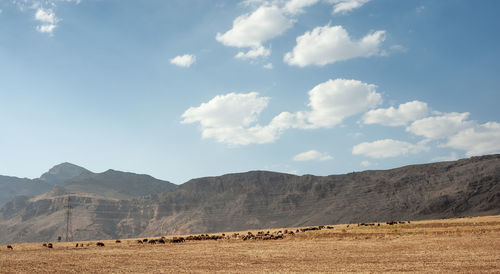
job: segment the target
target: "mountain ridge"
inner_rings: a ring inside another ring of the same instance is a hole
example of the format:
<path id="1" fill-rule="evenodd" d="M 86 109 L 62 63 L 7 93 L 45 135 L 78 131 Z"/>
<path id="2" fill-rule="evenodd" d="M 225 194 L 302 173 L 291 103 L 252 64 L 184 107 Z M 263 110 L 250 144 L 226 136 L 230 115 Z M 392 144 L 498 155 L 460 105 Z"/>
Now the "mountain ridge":
<path id="1" fill-rule="evenodd" d="M 500 215 L 500 155 L 496 154 L 453 161 L 408 166 L 387 170 L 370 170 L 345 174 L 324 176 L 305 175 L 301 176 L 270 171 L 253 171 L 192 179 L 185 183 L 169 190 L 126 199 L 74 193 L 71 198 L 73 210 L 73 235 L 77 240 L 106 239 L 173 234 L 204 233 L 275 227 L 287 227 L 343 223 L 443 218 L 476 215 Z M 35 241 L 52 240 L 64 230 L 65 196 L 48 195 L 47 197 L 31 198 L 19 198 L 14 202 L 7 203 L 0 211 L 0 242 L 14 241 Z"/>

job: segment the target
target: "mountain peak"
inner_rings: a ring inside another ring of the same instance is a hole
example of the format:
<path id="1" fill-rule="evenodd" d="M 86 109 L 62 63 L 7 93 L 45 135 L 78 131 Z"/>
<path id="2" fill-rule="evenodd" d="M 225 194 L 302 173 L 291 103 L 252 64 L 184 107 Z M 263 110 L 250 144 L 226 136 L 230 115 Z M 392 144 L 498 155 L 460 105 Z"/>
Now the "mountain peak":
<path id="1" fill-rule="evenodd" d="M 86 169 L 82 167 L 72 164 L 73 163 L 64 162 L 53 167 L 47 172 L 41 175 L 40 180 L 41 180 L 53 185 L 57 185 L 61 184 L 65 181 L 72 178 L 80 175 L 85 172 L 91 172 Z"/>

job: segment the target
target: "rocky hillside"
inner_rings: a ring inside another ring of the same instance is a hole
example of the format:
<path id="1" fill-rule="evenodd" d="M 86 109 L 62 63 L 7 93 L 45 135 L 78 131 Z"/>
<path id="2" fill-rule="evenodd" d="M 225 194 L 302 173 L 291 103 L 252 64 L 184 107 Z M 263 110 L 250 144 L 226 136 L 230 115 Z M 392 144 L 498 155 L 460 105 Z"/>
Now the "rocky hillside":
<path id="1" fill-rule="evenodd" d="M 36 179 L 20 178 L 8 176 L 0 176 L 0 207 L 17 196 L 35 196 L 48 191 L 54 186 L 63 184 L 67 180 L 86 172 L 91 173 L 88 170 L 70 163 L 63 163 L 53 167 L 47 172 L 41 175 L 41 177 Z"/>
<path id="2" fill-rule="evenodd" d="M 448 162 L 410 166 L 384 171 L 368 171 L 322 177 L 308 175 L 298 176 L 260 171 L 191 180 L 175 191 L 161 194 L 158 198 L 158 211 L 143 234 L 153 234 L 158 231 L 173 233 L 238 230 L 249 228 L 280 227 L 396 220 L 410 220 L 488 214 L 500 214 L 500 154 Z"/>
<path id="3" fill-rule="evenodd" d="M 21 195 L 24 196 L 34 196 L 45 192 L 51 189 L 52 185 L 38 180 L 34 180 L 26 178 L 20 178 L 9 176 L 0 176 L 0 207 L 12 199 L 13 197 Z"/>
<path id="4" fill-rule="evenodd" d="M 280 227 L 396 220 L 409 220 L 477 215 L 500 214 L 500 155 L 489 155 L 456 161 L 408 166 L 390 170 L 368 171 L 322 177 L 309 175 L 297 176 L 288 174 L 260 171 L 194 179 L 176 188 L 156 194 L 126 200 L 82 193 L 73 194 L 71 199 L 73 211 L 73 237 L 78 240 L 118 238 L 172 234 L 242 230 L 252 228 Z M 53 240 L 64 231 L 64 218 L 65 188 L 71 185 L 67 180 L 67 185 L 35 198 L 20 197 L 6 204 L 0 211 L 0 242 L 8 242 Z M 115 183 L 104 180 L 88 184 L 93 188 L 105 183 L 111 190 Z"/>
<path id="5" fill-rule="evenodd" d="M 95 173 L 87 172 L 65 181 L 61 186 L 66 193 L 88 194 L 92 194 L 103 198 L 124 199 L 164 192 L 177 187 L 177 185 L 164 181 L 156 179 L 148 175 L 137 174 L 112 170 L 109 170 L 102 173 Z"/>
<path id="6" fill-rule="evenodd" d="M 90 171 L 82 167 L 66 162 L 52 167 L 49 171 L 45 173 L 40 176 L 39 180 L 47 183 L 51 185 L 61 185 L 67 180 L 71 179 L 84 173 L 91 173 Z"/>

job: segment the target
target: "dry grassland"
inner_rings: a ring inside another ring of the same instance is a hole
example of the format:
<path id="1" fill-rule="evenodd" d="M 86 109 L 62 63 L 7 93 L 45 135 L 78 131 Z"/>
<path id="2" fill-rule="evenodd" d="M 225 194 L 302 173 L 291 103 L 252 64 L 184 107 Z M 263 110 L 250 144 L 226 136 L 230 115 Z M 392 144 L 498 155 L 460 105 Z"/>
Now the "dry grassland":
<path id="1" fill-rule="evenodd" d="M 39 272 L 77 272 L 94 273 L 111 272 L 115 273 L 126 272 L 140 273 L 151 272 L 157 273 L 166 272 L 318 272 L 445 272 L 449 273 L 464 272 L 470 273 L 487 272 L 500 273 L 500 216 L 481 217 L 423 221 L 417 221 L 406 224 L 373 226 L 369 227 L 353 225 L 335 225 L 335 229 L 305 232 L 279 240 L 247 240 L 233 239 L 227 240 L 191 241 L 153 245 L 137 243 L 136 239 L 127 239 L 118 244 L 113 241 L 103 241 L 106 247 L 97 247 L 94 242 L 84 242 L 84 247 L 75 248 L 75 243 L 54 243 L 54 249 L 43 248 L 41 243 L 12 244 L 14 250 L 8 250 L 5 244 L 0 247 L 0 273 Z"/>

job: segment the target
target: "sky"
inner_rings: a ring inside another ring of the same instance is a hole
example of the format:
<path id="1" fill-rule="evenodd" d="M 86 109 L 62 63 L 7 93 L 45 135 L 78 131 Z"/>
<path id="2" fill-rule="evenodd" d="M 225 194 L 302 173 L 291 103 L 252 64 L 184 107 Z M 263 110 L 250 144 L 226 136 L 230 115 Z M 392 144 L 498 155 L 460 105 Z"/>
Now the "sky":
<path id="1" fill-rule="evenodd" d="M 331 175 L 371 169 L 388 169 L 407 165 L 451 160 L 500 152 L 500 38 L 499 1 L 428 0 L 410 1 L 388 0 L 170 0 L 131 1 L 121 0 L 0 0 L 0 175 L 36 178 L 56 164 L 70 162 L 96 172 L 112 169 L 146 174 L 178 184 L 194 178 L 255 170 L 266 170 L 298 174 Z"/>

